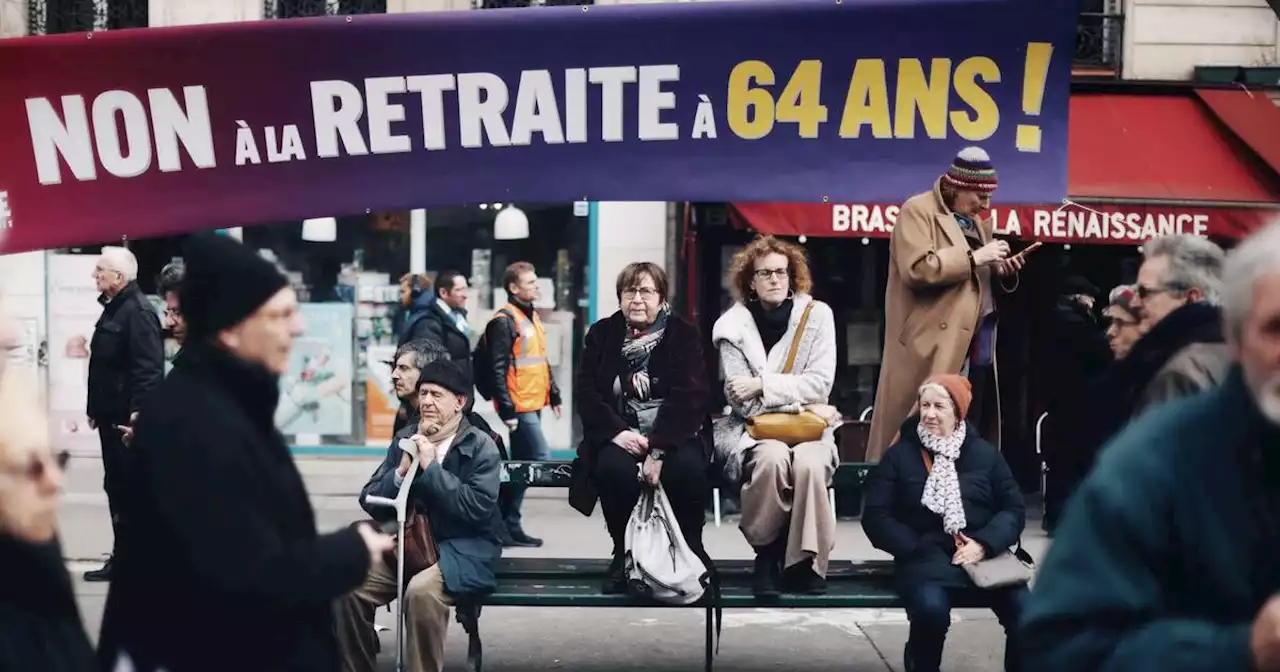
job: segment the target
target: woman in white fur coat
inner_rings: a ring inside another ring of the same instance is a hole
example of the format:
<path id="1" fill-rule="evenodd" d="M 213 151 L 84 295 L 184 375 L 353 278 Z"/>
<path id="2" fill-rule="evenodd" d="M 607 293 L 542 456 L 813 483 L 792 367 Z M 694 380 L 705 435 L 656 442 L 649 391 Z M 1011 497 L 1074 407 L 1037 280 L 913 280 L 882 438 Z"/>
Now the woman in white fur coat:
<path id="1" fill-rule="evenodd" d="M 826 493 L 838 461 L 833 431 L 840 415 L 828 403 L 836 368 L 836 341 L 831 307 L 811 297 L 812 280 L 803 249 L 772 237 L 759 237 L 735 256 L 730 269 L 731 287 L 737 302 L 715 322 L 713 340 L 719 356 L 731 412 L 716 422 L 714 436 L 717 459 L 730 483 L 742 483 L 740 529 L 757 554 L 753 589 L 757 596 L 774 597 L 785 591 L 813 594 L 825 592 L 829 557 L 834 545 L 835 522 Z M 747 432 L 747 419 L 766 413 L 798 413 L 808 410 L 818 414 L 828 425 L 821 439 L 790 446 L 778 440 L 754 440 Z M 805 321 L 790 373 L 782 373 L 801 322 Z"/>

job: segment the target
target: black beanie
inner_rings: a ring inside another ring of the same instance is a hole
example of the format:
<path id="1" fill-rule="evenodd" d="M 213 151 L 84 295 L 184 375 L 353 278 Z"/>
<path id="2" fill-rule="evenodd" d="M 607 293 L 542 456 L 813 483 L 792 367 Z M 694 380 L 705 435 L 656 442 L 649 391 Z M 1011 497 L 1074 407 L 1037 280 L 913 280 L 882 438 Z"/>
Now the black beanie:
<path id="1" fill-rule="evenodd" d="M 470 396 L 472 386 L 468 375 L 457 363 L 450 360 L 436 360 L 429 363 L 420 370 L 418 383 L 419 387 L 428 383 L 437 385 L 457 395 Z"/>
<path id="2" fill-rule="evenodd" d="M 1085 295 L 1096 298 L 1099 294 L 1098 288 L 1092 283 L 1082 276 L 1072 275 L 1064 279 L 1060 284 L 1059 289 L 1059 293 L 1066 296 L 1077 295 Z"/>
<path id="3" fill-rule="evenodd" d="M 181 310 L 187 326 L 188 338 L 193 341 L 209 337 L 246 319 L 281 290 L 289 286 L 289 280 L 270 262 L 251 249 L 229 236 L 213 233 L 202 233 L 191 237 L 184 248 L 185 276 L 179 294 Z"/>

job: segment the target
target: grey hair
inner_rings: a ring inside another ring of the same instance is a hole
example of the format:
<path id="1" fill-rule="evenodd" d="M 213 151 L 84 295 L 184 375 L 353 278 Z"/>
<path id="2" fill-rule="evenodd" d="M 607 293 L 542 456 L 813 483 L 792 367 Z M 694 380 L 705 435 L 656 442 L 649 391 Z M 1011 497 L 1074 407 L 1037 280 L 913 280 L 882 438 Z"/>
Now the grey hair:
<path id="1" fill-rule="evenodd" d="M 1252 307 L 1254 290 L 1258 280 L 1266 274 L 1280 272 L 1280 218 L 1256 231 L 1242 242 L 1228 255 L 1223 273 L 1223 302 L 1224 322 L 1230 335 L 1238 341 L 1245 322 L 1249 317 Z"/>
<path id="2" fill-rule="evenodd" d="M 417 339 L 408 342 L 398 348 L 393 361 L 397 362 L 406 354 L 413 354 L 413 366 L 420 370 L 436 360 L 450 360 L 450 353 L 442 344 L 424 339 Z"/>
<path id="3" fill-rule="evenodd" d="M 1223 267 L 1226 255 L 1221 247 L 1206 238 L 1185 234 L 1174 234 L 1158 237 L 1144 244 L 1143 251 L 1145 259 L 1164 257 L 1170 260 L 1162 281 L 1168 288 L 1183 291 L 1196 288 L 1203 292 L 1205 304 L 1217 305 L 1221 298 Z"/>
<path id="4" fill-rule="evenodd" d="M 103 246 L 101 253 L 101 258 L 110 269 L 120 273 L 124 278 L 126 282 L 132 282 L 137 279 L 138 271 L 138 263 L 134 254 L 126 248 L 117 246 Z"/>

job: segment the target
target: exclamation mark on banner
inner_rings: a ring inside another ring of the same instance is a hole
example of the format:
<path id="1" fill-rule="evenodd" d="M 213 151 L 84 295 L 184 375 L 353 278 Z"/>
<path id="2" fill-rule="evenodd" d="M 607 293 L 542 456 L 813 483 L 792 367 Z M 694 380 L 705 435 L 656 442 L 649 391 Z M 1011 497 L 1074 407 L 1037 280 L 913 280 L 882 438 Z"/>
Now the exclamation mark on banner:
<path id="1" fill-rule="evenodd" d="M 1034 117 L 1041 115 L 1049 67 L 1052 57 L 1053 45 L 1049 43 L 1033 42 L 1027 45 L 1022 96 L 1022 109 L 1027 116 Z M 1016 146 L 1019 151 L 1037 153 L 1041 151 L 1042 132 L 1039 125 L 1021 124 L 1017 126 L 1016 139 Z"/>

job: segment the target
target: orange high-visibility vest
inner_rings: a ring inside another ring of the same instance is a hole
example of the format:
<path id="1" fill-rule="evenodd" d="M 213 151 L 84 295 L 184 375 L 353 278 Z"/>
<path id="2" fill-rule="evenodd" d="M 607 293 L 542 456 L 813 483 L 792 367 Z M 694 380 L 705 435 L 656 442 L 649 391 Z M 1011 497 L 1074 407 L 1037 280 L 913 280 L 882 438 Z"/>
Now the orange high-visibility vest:
<path id="1" fill-rule="evenodd" d="M 523 310 L 509 302 L 504 308 L 514 319 L 515 334 L 510 355 L 511 362 L 506 375 L 507 390 L 518 413 L 538 411 L 546 407 L 550 401 L 551 376 L 547 354 L 547 341 L 545 329 L 535 310 L 531 320 L 526 316 Z"/>

